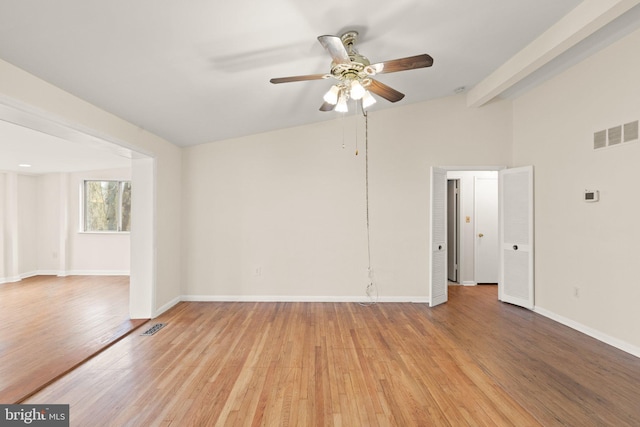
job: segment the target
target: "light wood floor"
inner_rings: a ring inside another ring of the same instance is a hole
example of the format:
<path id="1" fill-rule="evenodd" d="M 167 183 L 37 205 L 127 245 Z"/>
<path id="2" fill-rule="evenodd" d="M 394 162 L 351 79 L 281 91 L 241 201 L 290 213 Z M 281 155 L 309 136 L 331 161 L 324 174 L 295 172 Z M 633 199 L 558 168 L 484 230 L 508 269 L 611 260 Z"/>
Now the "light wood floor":
<path id="1" fill-rule="evenodd" d="M 112 344 L 145 320 L 129 321 L 129 278 L 122 276 L 72 276 L 68 277 L 36 276 L 17 282 L 0 285 L 0 403 L 15 403 L 19 402 L 105 347 Z"/>
<path id="2" fill-rule="evenodd" d="M 342 303 L 181 303 L 151 323 L 164 322 L 168 325 L 152 336 L 130 335 L 31 398 L 29 403 L 65 403 L 71 405 L 71 426 L 109 425 L 114 426 L 202 426 L 225 425 L 309 426 L 424 426 L 428 425 L 545 426 L 640 426 L 640 360 L 532 312 L 496 301 L 496 286 L 450 287 L 450 303 L 433 308 L 420 304 L 383 303 L 372 306 Z"/>

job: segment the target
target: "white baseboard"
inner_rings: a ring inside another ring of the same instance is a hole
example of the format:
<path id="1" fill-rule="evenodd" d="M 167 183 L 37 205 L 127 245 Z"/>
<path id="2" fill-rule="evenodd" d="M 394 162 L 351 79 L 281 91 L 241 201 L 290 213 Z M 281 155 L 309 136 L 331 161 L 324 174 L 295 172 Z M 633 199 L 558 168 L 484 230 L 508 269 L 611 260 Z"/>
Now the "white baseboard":
<path id="1" fill-rule="evenodd" d="M 180 301 L 197 302 L 347 302 L 370 303 L 372 298 L 364 296 L 294 296 L 272 295 L 182 295 Z M 381 297 L 374 299 L 378 302 L 393 302 L 398 303 L 402 302 L 413 303 L 424 303 L 428 302 L 428 298 L 424 297 Z"/>
<path id="2" fill-rule="evenodd" d="M 0 277 L 0 284 L 18 282 L 24 279 L 37 276 L 57 276 L 59 277 L 74 276 L 127 276 L 131 275 L 129 271 L 95 270 L 80 270 L 70 271 L 48 270 L 38 270 L 33 272 L 22 273 L 16 276 L 5 278 Z"/>
<path id="3" fill-rule="evenodd" d="M 614 337 L 612 337 L 604 333 L 572 320 L 559 315 L 543 308 L 535 306 L 533 311 L 539 314 L 578 331 L 607 344 L 640 358 L 640 347 L 636 346 Z"/>
<path id="4" fill-rule="evenodd" d="M 462 284 L 464 286 L 475 286 L 478 284 L 474 281 L 463 281 Z"/>
<path id="5" fill-rule="evenodd" d="M 26 279 L 32 277 L 34 277 L 38 275 L 38 272 L 36 271 L 31 271 L 33 272 L 21 273 L 20 275 L 20 279 Z"/>
<path id="6" fill-rule="evenodd" d="M 27 275 L 28 276 L 21 275 L 23 278 L 42 275 L 43 276 L 51 275 L 60 277 L 73 276 L 80 276 L 78 275 L 87 276 L 130 276 L 130 270 L 70 270 L 66 271 L 58 270 L 38 270 Z"/>
<path id="7" fill-rule="evenodd" d="M 8 277 L 4 278 L 0 276 L 0 284 L 7 283 L 13 283 L 18 282 L 24 279 L 38 275 L 38 272 L 34 271 L 32 272 L 21 273 L 16 276 Z"/>
<path id="8" fill-rule="evenodd" d="M 64 272 L 64 276 L 130 276 L 130 270 L 72 270 Z M 57 275 L 62 275 L 61 273 Z"/>
<path id="9" fill-rule="evenodd" d="M 155 318 L 159 316 L 180 302 L 181 302 L 181 297 L 178 296 L 171 300 L 170 301 L 159 308 L 155 310 L 153 317 Z"/>
<path id="10" fill-rule="evenodd" d="M 36 275 L 46 275 L 61 276 L 60 272 L 57 270 L 38 270 L 36 273 Z"/>

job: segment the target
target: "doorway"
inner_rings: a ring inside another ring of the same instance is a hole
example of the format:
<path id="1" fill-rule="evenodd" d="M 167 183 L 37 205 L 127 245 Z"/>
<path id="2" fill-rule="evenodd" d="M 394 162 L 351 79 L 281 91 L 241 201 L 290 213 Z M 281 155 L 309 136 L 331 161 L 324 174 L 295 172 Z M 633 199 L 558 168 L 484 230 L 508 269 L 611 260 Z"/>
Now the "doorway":
<path id="1" fill-rule="evenodd" d="M 481 174 L 489 174 L 498 186 L 497 209 L 491 210 L 491 215 L 497 217 L 498 230 L 489 232 L 498 236 L 497 277 L 499 300 L 532 309 L 534 291 L 533 270 L 533 167 L 529 166 L 509 169 L 502 167 L 487 167 L 480 170 L 472 171 L 465 167 L 444 167 L 432 166 L 431 171 L 430 195 L 429 302 L 431 307 L 447 302 L 448 288 L 447 276 L 448 272 L 446 251 L 447 241 L 447 196 L 449 179 L 460 179 L 459 197 L 460 217 L 458 232 L 458 281 L 465 285 L 478 285 L 475 266 L 479 262 L 476 256 L 478 240 L 484 238 L 485 225 L 480 233 L 476 227 L 477 221 L 474 200 L 482 196 L 476 196 L 475 185 L 476 178 L 482 178 Z M 469 202 L 473 206 L 469 211 Z"/>
<path id="2" fill-rule="evenodd" d="M 504 167 L 491 167 L 465 168 L 443 167 L 446 172 L 446 188 L 447 228 L 446 232 L 447 262 L 446 270 L 448 282 L 466 286 L 473 286 L 479 283 L 497 283 L 499 275 L 498 224 L 498 171 Z"/>
<path id="3" fill-rule="evenodd" d="M 487 175 L 497 177 L 498 171 L 506 168 L 502 166 L 478 167 L 443 167 L 431 166 L 430 217 L 429 267 L 429 305 L 433 307 L 447 301 L 448 275 L 448 258 L 447 254 L 449 244 L 457 246 L 458 260 L 456 278 L 459 285 L 476 285 L 475 270 L 476 259 L 475 200 L 475 178 Z M 448 181 L 459 179 L 458 198 L 458 217 L 457 238 L 450 242 L 447 231 Z M 494 267 L 499 276 L 499 264 Z M 497 216 L 499 207 L 495 206 L 495 211 Z"/>
<path id="4" fill-rule="evenodd" d="M 0 120 L 30 129 L 80 145 L 94 147 L 99 155 L 107 151 L 131 159 L 132 173 L 131 181 L 138 196 L 132 200 L 132 216 L 137 218 L 135 227 L 130 234 L 131 255 L 130 272 L 130 291 L 129 312 L 132 319 L 152 318 L 155 313 L 155 259 L 154 255 L 155 241 L 155 195 L 156 167 L 155 160 L 151 155 L 132 148 L 127 142 L 110 138 L 91 130 L 73 126 L 45 112 L 34 109 L 27 105 L 15 103 L 11 100 L 0 98 Z"/>

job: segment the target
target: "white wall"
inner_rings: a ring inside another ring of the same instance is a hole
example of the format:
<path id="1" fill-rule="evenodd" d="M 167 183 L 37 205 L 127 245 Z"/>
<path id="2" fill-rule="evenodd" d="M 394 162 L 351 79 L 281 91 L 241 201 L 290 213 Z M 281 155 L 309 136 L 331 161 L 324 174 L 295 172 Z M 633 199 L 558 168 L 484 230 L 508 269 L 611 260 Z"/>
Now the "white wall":
<path id="1" fill-rule="evenodd" d="M 7 208 L 8 204 L 6 186 L 7 188 L 7 178 L 5 173 L 0 173 L 0 249 L 0 284 L 10 281 L 11 272 L 8 271 L 7 256 L 10 249 L 7 234 Z"/>
<path id="2" fill-rule="evenodd" d="M 68 269 L 70 274 L 129 274 L 130 262 L 130 233 L 81 233 L 80 204 L 80 193 L 82 185 L 85 180 L 131 180 L 131 169 L 120 169 L 74 173 L 69 174 L 68 185 L 68 235 L 69 255 Z"/>
<path id="3" fill-rule="evenodd" d="M 249 299 L 350 300 L 363 298 L 367 280 L 365 205 L 365 160 L 363 119 L 350 116 L 343 122 L 339 119 L 312 125 L 186 148 L 183 155 L 183 238 L 184 294 L 193 299 Z M 381 298 L 389 300 L 424 300 L 428 297 L 429 171 L 431 166 L 448 164 L 465 165 L 507 164 L 511 151 L 511 106 L 509 102 L 496 102 L 482 109 L 467 109 L 463 95 L 371 113 L 369 117 L 369 149 L 371 244 L 372 267 Z M 359 156 L 355 156 L 356 125 L 358 129 Z"/>
<path id="4" fill-rule="evenodd" d="M 38 238 L 37 257 L 37 261 L 38 269 L 40 274 L 59 274 L 66 271 L 65 253 L 61 253 L 61 241 L 66 235 L 66 230 L 62 230 L 61 224 L 66 221 L 62 221 L 61 214 L 63 211 L 63 204 L 66 204 L 66 198 L 61 198 L 62 190 L 62 173 L 40 175 L 37 179 L 37 206 L 38 214 L 35 226 Z"/>
<path id="5" fill-rule="evenodd" d="M 7 259 L 3 264 L 9 267 L 0 277 L 4 281 L 14 281 L 39 274 L 56 275 L 72 275 L 129 274 L 130 256 L 130 244 L 129 233 L 117 234 L 80 233 L 80 192 L 83 179 L 107 179 L 129 180 L 131 176 L 130 168 L 69 174 L 60 173 L 39 175 L 9 174 L 2 174 L 2 187 L 0 192 L 3 202 L 3 234 L 8 237 L 2 240 L 3 252 L 7 254 Z"/>
<path id="6" fill-rule="evenodd" d="M 38 269 L 37 260 L 37 249 L 38 245 L 36 228 L 38 211 L 37 206 L 37 176 L 19 175 L 17 177 L 18 190 L 17 194 L 18 210 L 18 260 L 19 272 L 21 277 L 35 275 Z"/>
<path id="7" fill-rule="evenodd" d="M 640 290 L 637 265 L 640 258 L 640 228 L 637 223 L 637 214 L 640 209 L 637 186 L 640 181 L 640 143 L 634 143 L 593 152 L 593 132 L 640 118 L 640 57 L 637 50 L 640 45 L 640 30 L 632 34 L 514 101 L 514 165 L 533 164 L 535 177 L 535 244 L 535 307 L 544 313 L 580 327 L 611 342 L 621 341 L 636 348 L 631 350 L 640 355 L 640 311 L 638 305 Z M 586 203 L 582 200 L 585 188 L 599 190 L 601 198 L 599 203 Z M 579 297 L 574 296 L 575 287 L 579 288 Z"/>
<path id="8" fill-rule="evenodd" d="M 34 228 L 36 207 L 36 178 L 11 172 L 1 172 L 0 177 L 0 283 L 19 281 L 23 278 L 36 274 L 37 264 L 36 247 L 37 249 L 36 233 Z"/>

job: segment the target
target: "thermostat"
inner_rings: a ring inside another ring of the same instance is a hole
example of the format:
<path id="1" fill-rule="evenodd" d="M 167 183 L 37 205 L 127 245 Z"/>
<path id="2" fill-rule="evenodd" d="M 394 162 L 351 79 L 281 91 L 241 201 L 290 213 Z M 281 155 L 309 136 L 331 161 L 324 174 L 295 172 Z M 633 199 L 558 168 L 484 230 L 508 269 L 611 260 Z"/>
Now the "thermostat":
<path id="1" fill-rule="evenodd" d="M 598 202 L 599 200 L 599 191 L 597 190 L 585 190 L 584 197 L 584 201 L 587 202 Z"/>

